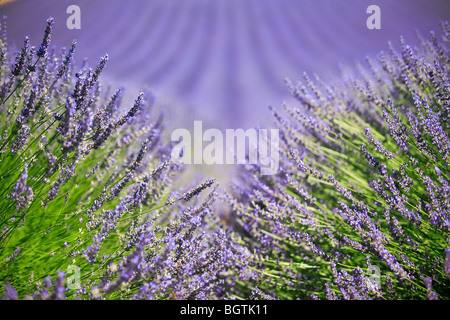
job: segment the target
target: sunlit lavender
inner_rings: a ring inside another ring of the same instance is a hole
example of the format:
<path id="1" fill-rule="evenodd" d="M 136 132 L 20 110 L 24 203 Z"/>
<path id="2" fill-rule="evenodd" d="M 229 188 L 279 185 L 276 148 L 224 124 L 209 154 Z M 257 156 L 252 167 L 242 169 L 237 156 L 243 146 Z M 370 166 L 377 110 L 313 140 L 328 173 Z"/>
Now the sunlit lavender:
<path id="1" fill-rule="evenodd" d="M 175 190 L 172 185 L 184 169 L 170 161 L 171 146 L 160 139 L 163 121 L 160 115 L 152 113 L 152 97 L 140 92 L 131 108 L 121 111 L 121 91 L 103 87 L 98 79 L 109 58 L 105 55 L 94 69 L 84 64 L 79 70 L 71 63 L 76 47 L 75 41 L 69 49 L 49 50 L 53 19 L 48 19 L 42 43 L 37 47 L 32 46 L 28 37 L 16 55 L 8 50 L 4 18 L 2 22 L 1 57 L 1 205 L 1 274 L 3 299 L 207 299 L 230 298 L 236 293 L 234 279 L 245 278 L 251 255 L 247 249 L 232 241 L 231 232 L 222 226 L 212 211 L 216 190 L 214 178 Z M 66 274 L 68 270 L 78 270 L 81 277 L 70 286 L 72 273 Z M 199 193 L 208 193 L 203 199 L 199 200 Z"/>
<path id="2" fill-rule="evenodd" d="M 235 217 L 235 222 L 247 246 L 259 255 L 259 268 L 266 275 L 265 279 L 255 284 L 257 297 L 291 299 L 449 299 L 450 194 L 449 183 L 449 52 L 450 28 L 446 21 L 442 26 L 443 36 L 438 38 L 433 31 L 428 37 L 419 36 L 422 44 L 414 49 L 401 38 L 397 47 L 390 45 L 390 50 L 368 58 L 365 65 L 358 69 L 344 68 L 341 82 L 329 85 L 304 73 L 303 80 L 297 83 L 287 80 L 287 85 L 298 102 L 298 106 L 285 104 L 272 111 L 282 133 L 282 169 L 276 177 L 261 177 L 256 167 L 249 167 L 234 186 L 233 197 L 227 197 Z"/>

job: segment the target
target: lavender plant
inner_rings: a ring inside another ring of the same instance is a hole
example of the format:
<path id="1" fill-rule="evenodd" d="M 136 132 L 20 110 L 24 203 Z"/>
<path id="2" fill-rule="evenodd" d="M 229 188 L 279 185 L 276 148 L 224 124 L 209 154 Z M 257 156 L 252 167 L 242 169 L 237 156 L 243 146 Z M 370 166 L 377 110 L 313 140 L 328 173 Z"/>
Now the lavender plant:
<path id="1" fill-rule="evenodd" d="M 4 17 L 0 25 L 0 195 L 0 279 L 2 283 L 0 293 L 5 299 L 214 299 L 231 297 L 234 292 L 232 278 L 246 273 L 250 252 L 231 240 L 231 234 L 226 228 L 220 227 L 211 211 L 215 196 L 214 179 L 175 192 L 174 183 L 182 172 L 181 166 L 170 161 L 171 145 L 163 143 L 161 136 L 163 121 L 159 116 L 154 117 L 147 95 L 140 93 L 129 110 L 121 108 L 122 90 L 112 92 L 101 85 L 99 77 L 107 62 L 108 56 L 103 57 L 96 68 L 90 68 L 85 62 L 76 73 L 73 59 L 76 43 L 61 52 L 50 46 L 53 19 L 48 19 L 42 43 L 36 49 L 27 36 L 22 48 L 14 55 L 8 47 Z M 198 194 L 206 189 L 210 192 L 203 201 L 198 202 Z"/>
<path id="2" fill-rule="evenodd" d="M 250 285 L 242 284 L 252 298 L 306 299 L 449 299 L 450 239 L 449 235 L 450 199 L 449 179 L 450 175 L 449 150 L 450 108 L 449 54 L 450 26 L 446 21 L 442 25 L 443 35 L 439 40 L 433 31 L 429 40 L 419 37 L 421 44 L 414 49 L 401 38 L 399 50 L 390 45 L 390 50 L 366 59 L 367 65 L 343 70 L 341 83 L 326 86 L 318 77 L 312 79 L 305 73 L 303 81 L 296 84 L 286 81 L 290 91 L 300 104 L 300 109 L 283 105 L 281 110 L 272 110 L 282 135 L 280 169 L 276 176 L 260 176 L 258 166 L 248 166 L 226 200 L 231 206 L 235 219 L 234 223 L 247 247 L 254 252 L 261 277 Z"/>

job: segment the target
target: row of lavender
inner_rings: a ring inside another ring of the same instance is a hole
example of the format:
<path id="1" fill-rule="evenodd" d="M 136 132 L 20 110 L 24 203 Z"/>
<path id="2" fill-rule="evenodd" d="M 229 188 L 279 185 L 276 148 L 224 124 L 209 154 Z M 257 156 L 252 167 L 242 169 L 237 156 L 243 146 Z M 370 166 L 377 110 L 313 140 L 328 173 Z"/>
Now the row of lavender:
<path id="1" fill-rule="evenodd" d="M 121 90 L 113 92 L 99 84 L 99 76 L 107 61 L 106 55 L 94 70 L 85 63 L 76 73 L 72 61 L 76 43 L 61 52 L 49 47 L 53 20 L 49 18 L 43 41 L 39 47 L 32 47 L 28 38 L 15 56 L 7 48 L 5 20 L 1 23 L 0 56 L 0 264 L 1 294 L 8 299 L 161 299 L 302 298 L 347 299 L 448 298 L 450 254 L 449 247 L 449 88 L 448 24 L 443 24 L 444 39 L 422 40 L 422 46 L 414 50 L 402 41 L 400 52 L 382 53 L 358 73 L 345 69 L 339 86 L 328 86 L 305 75 L 305 83 L 287 84 L 299 102 L 301 110 L 286 106 L 280 111 L 273 111 L 282 133 L 280 172 L 275 176 L 261 176 L 256 165 L 243 168 L 232 194 L 217 193 L 214 179 L 180 189 L 175 188 L 184 168 L 170 160 L 171 146 L 160 138 L 164 120 L 153 112 L 151 97 L 141 92 L 130 110 L 121 109 Z M 220 222 L 223 203 L 232 217 L 231 227 Z M 377 278 L 366 270 L 378 270 Z M 79 279 L 73 277 L 72 270 L 78 270 Z M 210 192 L 201 199 L 200 192 Z"/>
<path id="2" fill-rule="evenodd" d="M 450 119 L 449 45 L 450 28 L 447 22 L 442 24 L 443 36 L 439 40 L 432 31 L 429 41 L 420 36 L 421 46 L 413 49 L 401 39 L 398 52 L 391 44 L 389 52 L 382 52 L 376 57 L 366 59 L 367 65 L 354 69 L 343 69 L 341 82 L 334 86 L 327 85 L 318 79 L 313 80 L 305 73 L 304 81 L 297 84 L 287 81 L 287 85 L 299 102 L 301 109 L 286 106 L 273 112 L 282 133 L 282 161 L 280 173 L 275 177 L 260 177 L 257 167 L 249 168 L 235 187 L 233 203 L 238 225 L 242 230 L 247 247 L 261 256 L 259 267 L 268 277 L 258 285 L 262 297 L 329 299 L 449 299 L 450 287 L 450 143 L 449 139 Z"/>
<path id="3" fill-rule="evenodd" d="M 106 89 L 99 83 L 99 76 L 109 57 L 103 57 L 97 67 L 92 69 L 86 63 L 76 72 L 72 62 L 76 43 L 61 52 L 49 46 L 53 21 L 49 18 L 42 43 L 38 48 L 31 46 L 28 37 L 18 55 L 12 55 L 7 47 L 6 24 L 3 20 L 0 44 L 0 131 L 0 215 L 1 223 L 0 246 L 0 275 L 3 298 L 36 299 L 86 298 L 91 299 L 181 299 L 230 298 L 236 293 L 233 275 L 245 274 L 251 255 L 246 249 L 231 241 L 230 231 L 220 225 L 211 210 L 216 191 L 213 179 L 175 192 L 173 185 L 184 169 L 170 161 L 171 145 L 165 145 L 161 138 L 163 119 L 151 112 L 152 101 L 145 101 L 147 95 L 140 93 L 130 110 L 120 108 L 122 92 Z M 207 188 L 210 192 L 201 203 L 197 200 L 198 194 Z"/>

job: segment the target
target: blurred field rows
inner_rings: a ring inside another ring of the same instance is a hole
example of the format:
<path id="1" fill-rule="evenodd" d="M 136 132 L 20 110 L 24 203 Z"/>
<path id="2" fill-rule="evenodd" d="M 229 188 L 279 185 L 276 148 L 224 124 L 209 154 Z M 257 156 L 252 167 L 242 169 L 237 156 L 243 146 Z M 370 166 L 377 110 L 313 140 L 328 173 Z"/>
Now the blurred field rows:
<path id="1" fill-rule="evenodd" d="M 269 105 L 277 106 L 283 100 L 291 99 L 284 83 L 284 78 L 299 79 L 303 71 L 314 72 L 324 79 L 331 79 L 338 74 L 338 63 L 349 64 L 356 60 L 363 61 L 366 54 L 375 54 L 386 47 L 389 40 L 396 44 L 400 35 L 404 35 L 407 41 L 414 44 L 414 27 L 426 34 L 430 29 L 438 29 L 438 20 L 449 18 L 449 2 L 441 0 L 425 1 L 421 0 L 377 1 L 382 10 L 382 30 L 370 30 L 366 29 L 366 9 L 373 1 L 349 0 L 341 1 L 321 0 L 317 1 L 228 0 L 150 1 L 86 0 L 76 1 L 81 10 L 81 30 L 69 30 L 66 26 L 66 8 L 75 1 L 58 0 L 16 0 L 0 6 L 1 15 L 8 15 L 8 37 L 19 46 L 25 35 L 30 35 L 34 45 L 39 43 L 46 17 L 53 16 L 56 21 L 52 43 L 61 46 L 69 46 L 74 37 L 79 41 L 75 59 L 80 63 L 85 56 L 93 66 L 103 54 L 108 53 L 111 57 L 104 74 L 111 83 L 127 87 L 130 99 L 142 88 L 150 88 L 163 106 L 167 108 L 173 124 L 192 125 L 192 120 L 203 120 L 211 126 L 219 128 L 246 128 L 270 123 Z"/>

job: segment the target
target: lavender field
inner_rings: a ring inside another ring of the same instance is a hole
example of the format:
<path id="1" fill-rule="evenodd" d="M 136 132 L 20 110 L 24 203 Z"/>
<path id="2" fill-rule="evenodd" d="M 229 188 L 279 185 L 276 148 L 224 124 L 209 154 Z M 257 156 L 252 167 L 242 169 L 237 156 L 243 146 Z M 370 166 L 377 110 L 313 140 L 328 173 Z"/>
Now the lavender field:
<path id="1" fill-rule="evenodd" d="M 448 23 L 450 5 L 445 1 L 381 1 L 381 30 L 366 27 L 368 1 L 235 1 L 79 1 L 80 29 L 69 29 L 70 1 L 0 1 L 0 132 L 0 295 L 5 299 L 198 300 L 260 299 L 383 300 L 448 300 L 450 296 L 450 81 L 450 27 Z M 251 145 L 243 163 L 208 165 L 182 163 L 183 153 L 174 154 L 173 130 L 192 127 L 196 120 L 219 133 L 234 129 L 275 129 L 280 139 L 270 148 L 277 151 L 276 171 L 265 176 L 263 163 L 251 163 Z"/>

